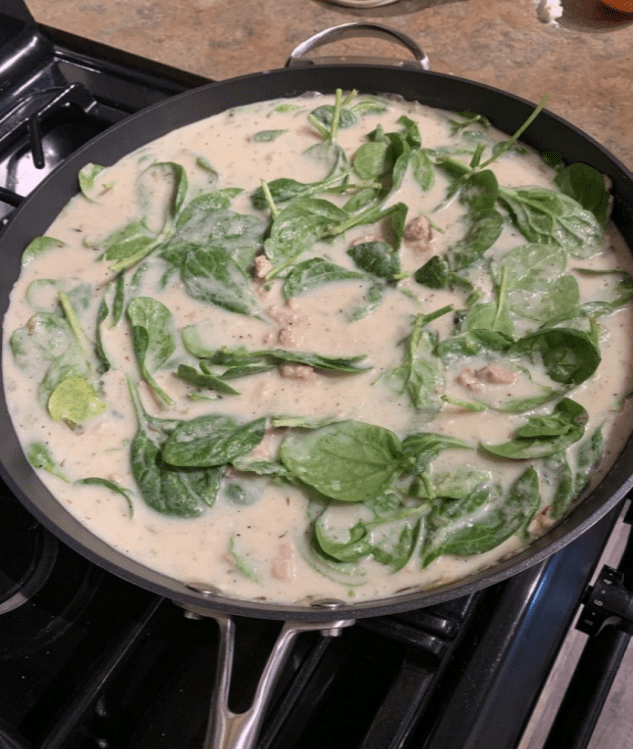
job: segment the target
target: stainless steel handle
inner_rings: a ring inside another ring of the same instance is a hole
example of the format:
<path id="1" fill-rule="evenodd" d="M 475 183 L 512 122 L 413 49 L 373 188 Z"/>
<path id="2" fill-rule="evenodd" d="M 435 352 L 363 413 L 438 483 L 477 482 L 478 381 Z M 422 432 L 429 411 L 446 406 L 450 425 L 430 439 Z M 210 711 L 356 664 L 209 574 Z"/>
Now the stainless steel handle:
<path id="1" fill-rule="evenodd" d="M 303 66 L 314 64 L 314 60 L 304 58 L 307 53 L 326 44 L 341 40 L 365 36 L 383 38 L 400 44 L 410 51 L 416 62 L 404 61 L 396 61 L 397 66 L 425 70 L 429 70 L 429 59 L 412 38 L 395 29 L 378 24 L 371 23 L 353 22 L 329 28 L 314 35 L 297 46 L 291 53 L 286 63 L 286 67 Z M 379 62 L 380 58 L 374 58 L 369 55 L 362 61 Z M 341 58 L 327 58 L 327 62 L 342 62 Z M 352 58 L 356 61 L 362 58 Z M 350 62 L 349 57 L 345 61 Z"/>
<path id="2" fill-rule="evenodd" d="M 321 630 L 324 635 L 338 635 L 341 629 L 354 624 L 354 620 L 338 620 L 327 622 L 285 622 L 264 668 L 251 706 L 246 712 L 235 714 L 228 708 L 228 701 L 235 643 L 235 624 L 230 615 L 217 614 L 204 614 L 216 620 L 220 630 L 220 641 L 215 684 L 213 694 L 208 728 L 203 749 L 251 749 L 255 746 L 266 708 L 276 682 L 289 653 L 295 637 L 302 632 Z"/>

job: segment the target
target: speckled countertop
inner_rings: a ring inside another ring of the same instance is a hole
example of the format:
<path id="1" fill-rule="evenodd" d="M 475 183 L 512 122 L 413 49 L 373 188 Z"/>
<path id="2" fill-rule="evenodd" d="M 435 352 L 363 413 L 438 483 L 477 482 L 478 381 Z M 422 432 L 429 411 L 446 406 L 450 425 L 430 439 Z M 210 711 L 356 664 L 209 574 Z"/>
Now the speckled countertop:
<path id="1" fill-rule="evenodd" d="M 538 0 L 403 0 L 373 9 L 342 8 L 326 0 L 25 0 L 36 21 L 217 80 L 282 66 L 292 48 L 315 32 L 337 24 L 361 20 L 373 20 L 408 33 L 429 55 L 432 69 L 490 84 L 537 102 L 546 93 L 553 95 L 547 107 L 596 138 L 633 170 L 633 18 L 608 9 L 597 0 L 562 0 L 563 14 L 558 25 L 545 23 L 537 17 Z M 344 44 L 352 51 L 380 45 L 365 39 Z M 339 50 L 328 48 L 328 55 Z"/>

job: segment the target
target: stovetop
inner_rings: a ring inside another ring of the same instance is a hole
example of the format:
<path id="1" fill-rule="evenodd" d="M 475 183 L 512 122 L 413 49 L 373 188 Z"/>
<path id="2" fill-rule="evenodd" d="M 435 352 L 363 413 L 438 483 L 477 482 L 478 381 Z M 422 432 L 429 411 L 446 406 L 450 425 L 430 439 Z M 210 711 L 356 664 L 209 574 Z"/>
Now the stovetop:
<path id="1" fill-rule="evenodd" d="M 334 638 L 311 632 L 300 635 L 275 691 L 258 743 L 260 749 L 356 748 L 361 749 L 480 749 L 516 747 L 567 633 L 572 626 L 603 549 L 620 515 L 620 506 L 574 542 L 549 559 L 497 585 L 447 603 L 399 615 L 361 620 Z M 69 549 L 33 519 L 0 482 L 0 749 L 87 749 L 91 747 L 123 749 L 198 749 L 204 739 L 218 648 L 216 622 L 199 619 L 170 602 L 111 575 Z M 0 180 L 0 221 L 9 223 L 13 211 L 49 171 L 92 136 L 142 108 L 207 81 L 200 78 L 34 24 L 20 0 L 10 0 L 0 12 Z M 250 704 L 256 678 L 281 625 L 264 620 L 238 618 L 238 644 L 230 707 L 238 713 Z M 559 717 L 555 746 L 586 746 L 564 740 L 581 720 L 569 711 Z"/>

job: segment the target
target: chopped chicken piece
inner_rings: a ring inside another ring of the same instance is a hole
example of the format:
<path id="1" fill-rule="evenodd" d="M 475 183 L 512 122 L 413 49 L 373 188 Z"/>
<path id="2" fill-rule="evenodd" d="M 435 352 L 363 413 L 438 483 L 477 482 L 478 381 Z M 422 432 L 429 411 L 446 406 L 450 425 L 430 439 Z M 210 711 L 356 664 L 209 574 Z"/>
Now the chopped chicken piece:
<path id="1" fill-rule="evenodd" d="M 317 376 L 312 367 L 304 364 L 283 364 L 280 368 L 280 375 L 285 378 L 292 379 L 309 380 L 315 380 Z"/>
<path id="2" fill-rule="evenodd" d="M 254 272 L 255 278 L 260 279 L 264 279 L 268 273 L 272 270 L 273 266 L 269 259 L 264 255 L 257 255 L 254 260 Z"/>
<path id="3" fill-rule="evenodd" d="M 515 372 L 508 368 L 498 364 L 492 363 L 476 371 L 475 375 L 480 381 L 492 384 L 501 384 L 506 385 L 513 384 L 516 380 L 516 376 Z"/>
<path id="4" fill-rule="evenodd" d="M 363 244 L 372 242 L 376 242 L 385 241 L 377 235 L 373 234 L 368 234 L 355 239 L 350 243 L 350 247 L 354 247 Z"/>
<path id="5" fill-rule="evenodd" d="M 464 369 L 456 379 L 456 382 L 468 390 L 474 392 L 480 392 L 483 390 L 483 386 L 480 380 L 476 376 L 475 370 L 469 367 Z"/>
<path id="6" fill-rule="evenodd" d="M 416 252 L 427 252 L 430 248 L 430 243 L 433 237 L 433 230 L 429 221 L 425 216 L 417 216 L 406 224 L 403 237 L 406 245 Z"/>
<path id="7" fill-rule="evenodd" d="M 294 554 L 294 550 L 291 544 L 287 542 L 282 542 L 278 545 L 275 556 L 271 558 L 271 575 L 273 578 L 288 582 L 294 579 L 296 575 L 296 571 Z"/>
<path id="8" fill-rule="evenodd" d="M 303 338 L 303 333 L 298 329 L 302 326 L 307 326 L 308 318 L 297 310 L 296 306 L 291 299 L 287 307 L 272 306 L 267 310 L 270 317 L 279 324 L 278 341 L 281 345 L 295 347 L 301 345 Z"/>

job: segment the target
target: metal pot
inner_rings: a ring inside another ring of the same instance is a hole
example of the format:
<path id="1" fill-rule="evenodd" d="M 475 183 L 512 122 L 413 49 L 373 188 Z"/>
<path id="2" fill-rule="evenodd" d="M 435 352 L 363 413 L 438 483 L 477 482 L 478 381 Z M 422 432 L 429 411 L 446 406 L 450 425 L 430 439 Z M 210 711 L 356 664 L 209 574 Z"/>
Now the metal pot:
<path id="1" fill-rule="evenodd" d="M 234 600 L 200 584 L 186 584 L 170 579 L 120 554 L 86 529 L 55 500 L 25 459 L 7 411 L 4 390 L 0 390 L 0 422 L 4 436 L 0 446 L 0 472 L 8 485 L 33 515 L 64 542 L 100 566 L 133 583 L 167 597 L 195 614 L 213 617 L 220 622 L 222 654 L 216 688 L 219 698 L 208 736 L 209 746 L 251 746 L 256 736 L 262 710 L 277 669 L 296 632 L 315 628 L 334 635 L 355 619 L 410 610 L 458 597 L 505 579 L 551 555 L 578 536 L 617 505 L 632 485 L 633 437 L 603 480 L 566 518 L 517 555 L 464 579 L 430 590 L 356 604 L 326 601 L 311 607 Z M 114 126 L 78 150 L 43 181 L 16 212 L 0 239 L 4 270 L 0 280 L 0 311 L 4 316 L 14 282 L 19 274 L 22 249 L 36 236 L 42 234 L 77 190 L 77 172 L 88 162 L 110 165 L 131 151 L 179 127 L 239 105 L 313 91 L 330 93 L 339 88 L 377 94 L 390 93 L 446 110 L 468 110 L 483 114 L 501 131 L 513 133 L 530 115 L 534 105 L 511 94 L 463 79 L 426 71 L 427 59 L 414 42 L 398 32 L 371 24 L 348 24 L 320 33 L 293 51 L 286 68 L 249 75 L 197 88 L 152 106 Z M 543 111 L 524 133 L 521 140 L 540 151 L 559 152 L 564 162 L 586 162 L 610 178 L 614 197 L 613 219 L 629 245 L 633 246 L 633 175 L 593 139 L 553 114 Z M 231 615 L 287 620 L 280 639 L 268 663 L 252 709 L 238 717 L 229 712 L 226 703 L 233 641 Z M 416 61 L 394 65 L 358 63 L 311 65 L 303 56 L 311 49 L 334 39 L 354 35 L 380 35 L 404 44 Z"/>

